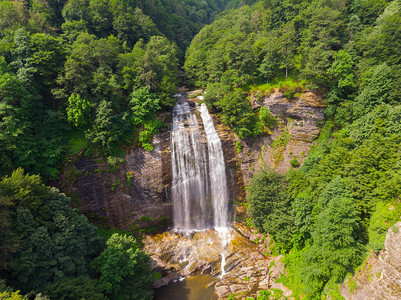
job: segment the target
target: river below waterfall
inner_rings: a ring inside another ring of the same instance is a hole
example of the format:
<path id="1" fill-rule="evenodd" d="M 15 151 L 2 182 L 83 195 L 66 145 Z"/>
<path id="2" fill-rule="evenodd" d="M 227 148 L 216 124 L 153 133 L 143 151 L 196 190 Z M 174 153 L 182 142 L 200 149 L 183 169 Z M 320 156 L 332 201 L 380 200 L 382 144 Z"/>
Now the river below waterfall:
<path id="1" fill-rule="evenodd" d="M 215 277 L 209 274 L 205 274 L 201 275 L 197 275 L 190 277 L 171 283 L 168 285 L 155 290 L 154 300 L 214 300 L 218 299 L 214 292 L 213 282 L 217 280 Z"/>

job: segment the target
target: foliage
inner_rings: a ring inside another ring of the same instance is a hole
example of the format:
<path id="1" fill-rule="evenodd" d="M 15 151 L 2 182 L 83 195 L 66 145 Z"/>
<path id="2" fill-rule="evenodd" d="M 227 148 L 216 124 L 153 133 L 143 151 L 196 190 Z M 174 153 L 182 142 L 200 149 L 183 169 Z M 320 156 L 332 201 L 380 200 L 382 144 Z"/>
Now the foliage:
<path id="1" fill-rule="evenodd" d="M 69 105 L 67 108 L 67 120 L 72 123 L 75 127 L 85 127 L 88 123 L 88 118 L 90 114 L 91 106 L 89 102 L 78 95 L 73 94 L 68 98 Z"/>
<path id="2" fill-rule="evenodd" d="M 384 241 L 387 233 L 390 227 L 398 221 L 401 215 L 401 207 L 399 203 L 395 201 L 387 203 L 381 201 L 378 202 L 370 220 L 368 229 L 369 241 L 368 247 L 372 250 L 376 252 L 384 248 Z"/>
<path id="3" fill-rule="evenodd" d="M 155 94 L 151 94 L 147 88 L 143 88 L 133 92 L 131 95 L 130 106 L 132 110 L 133 118 L 133 124 L 136 125 L 143 123 L 152 119 L 154 112 L 159 109 L 159 101 Z"/>
<path id="4" fill-rule="evenodd" d="M 283 177 L 272 171 L 266 170 L 262 170 L 254 176 L 247 190 L 247 199 L 250 205 L 249 212 L 256 228 L 262 232 L 269 233 L 275 240 L 279 247 L 286 248 L 291 240 L 292 232 L 292 227 L 293 217 L 287 214 L 286 210 L 290 208 L 289 197 L 283 190 L 285 191 L 286 182 Z"/>
<path id="5" fill-rule="evenodd" d="M 139 134 L 139 139 L 138 139 L 144 149 L 148 151 L 152 151 L 153 150 L 152 141 L 152 136 L 159 133 L 159 128 L 160 128 L 166 125 L 158 119 L 153 119 L 153 120 L 145 122 L 144 127 L 144 128 Z"/>
<path id="6" fill-rule="evenodd" d="M 273 129 L 277 122 L 276 118 L 273 116 L 272 115 L 270 110 L 264 106 L 261 106 L 259 110 L 259 117 L 261 121 L 264 125 L 270 129 Z"/>
<path id="7" fill-rule="evenodd" d="M 361 261 L 362 248 L 358 239 L 359 223 L 354 205 L 354 201 L 339 177 L 337 177 L 330 183 L 322 193 L 318 206 L 321 207 L 321 211 L 316 217 L 316 226 L 312 233 L 312 237 L 313 243 L 305 248 L 303 259 L 303 281 L 305 293 L 318 296 L 322 291 L 326 283 L 330 281 L 338 283 L 343 280 L 347 272 L 358 265 Z"/>
<path id="8" fill-rule="evenodd" d="M 54 282 L 47 284 L 44 294 L 51 299 L 58 299 L 62 300 L 67 299 L 80 299 L 97 300 L 101 300 L 108 299 L 103 294 L 98 281 L 94 279 L 91 279 L 87 276 L 79 276 L 77 277 L 69 277 L 54 281 Z"/>
<path id="9" fill-rule="evenodd" d="M 68 276 L 77 276 L 86 274 L 88 264 L 94 257 L 100 249 L 101 241 L 96 233 L 96 228 L 90 224 L 84 216 L 79 214 L 70 207 L 70 200 L 54 188 L 50 189 L 42 184 L 39 177 L 34 175 L 25 175 L 21 169 L 17 169 L 10 177 L 5 177 L 0 183 L 1 214 L 4 218 L 2 224 L 2 255 L 0 272 L 10 274 L 7 279 L 23 291 L 28 292 L 32 290 L 41 291 L 51 280 L 60 280 Z"/>
<path id="10" fill-rule="evenodd" d="M 264 130 L 263 124 L 256 114 L 252 110 L 249 101 L 247 101 L 242 90 L 238 89 L 234 89 L 228 84 L 218 83 L 208 85 L 205 97 L 206 104 L 216 109 L 221 113 L 222 121 L 235 131 L 241 139 L 244 139 L 253 136 L 259 136 Z"/>
<path id="11" fill-rule="evenodd" d="M 293 157 L 290 161 L 290 165 L 294 168 L 299 168 L 300 166 L 300 164 L 296 157 Z"/>
<path id="12" fill-rule="evenodd" d="M 138 245 L 133 237 L 125 235 L 113 234 L 107 241 L 107 248 L 103 251 L 99 257 L 94 260 L 93 265 L 100 274 L 99 282 L 112 299 L 151 299 L 153 294 L 151 287 L 153 281 L 153 277 L 149 267 L 150 259 L 146 254 L 140 251 Z"/>

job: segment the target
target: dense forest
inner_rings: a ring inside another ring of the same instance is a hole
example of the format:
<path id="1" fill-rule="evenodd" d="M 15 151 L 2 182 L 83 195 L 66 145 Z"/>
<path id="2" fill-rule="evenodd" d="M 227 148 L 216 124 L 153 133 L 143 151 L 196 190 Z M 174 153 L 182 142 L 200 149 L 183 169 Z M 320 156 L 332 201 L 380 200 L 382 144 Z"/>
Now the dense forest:
<path id="1" fill-rule="evenodd" d="M 44 185 L 58 178 L 61 167 L 73 156 L 83 152 L 102 156 L 112 161 L 122 153 L 124 146 L 133 144 L 152 151 L 151 139 L 165 124 L 162 112 L 171 110 L 183 67 L 189 83 L 206 89 L 205 102 L 241 139 L 250 140 L 270 132 L 275 120 L 266 108 L 252 110 L 248 96 L 250 92 L 258 91 L 267 94 L 278 87 L 289 100 L 307 89 L 321 95 L 327 105 L 319 139 L 302 166 L 280 175 L 269 169 L 263 170 L 254 176 L 246 192 L 253 226 L 274 238 L 276 251 L 285 254 L 287 277 L 280 279 L 294 291 L 294 296 L 306 299 L 339 298 L 339 285 L 348 274 L 353 274 L 370 252 L 382 250 L 386 232 L 400 219 L 401 210 L 401 0 L 271 0 L 255 1 L 225 0 L 58 0 L 0 1 L 0 280 L 0 299 L 23 299 L 20 293 L 36 299 L 152 299 L 151 283 L 157 274 L 151 274 L 148 256 L 140 251 L 141 245 L 129 234 L 100 233 L 84 216 L 70 207 L 70 199 L 56 189 Z"/>
<path id="2" fill-rule="evenodd" d="M 253 111 L 245 94 L 256 89 L 269 94 L 269 89 L 279 87 L 289 99 L 306 90 L 312 90 L 322 95 L 327 106 L 321 136 L 301 168 L 295 168 L 284 176 L 266 168 L 254 177 L 248 189 L 247 197 L 253 224 L 260 231 L 274 237 L 276 250 L 284 253 L 288 274 L 282 281 L 294 291 L 294 295 L 306 299 L 339 298 L 339 284 L 361 264 L 370 251 L 381 251 L 387 230 L 401 218 L 400 196 L 401 190 L 401 138 L 401 1 L 263 1 L 228 12 L 210 25 L 204 27 L 191 43 L 186 55 L 185 67 L 188 75 L 198 84 L 207 88 L 206 102 L 220 113 L 223 121 L 236 130 L 241 138 L 260 135 L 271 118 L 265 110 Z"/>
<path id="3" fill-rule="evenodd" d="M 0 299 L 21 299 L 25 297 L 41 299 L 152 299 L 151 285 L 156 275 L 150 274 L 149 257 L 140 250 L 141 244 L 130 235 L 105 232 L 100 236 L 97 228 L 90 224 L 86 218 L 70 207 L 70 199 L 54 188 L 48 188 L 43 184 L 58 178 L 61 167 L 73 156 L 83 152 L 107 158 L 111 163 L 124 151 L 121 147 L 133 143 L 151 151 L 151 138 L 164 124 L 156 112 L 170 111 L 179 82 L 178 78 L 185 51 L 193 37 L 204 25 L 213 21 L 218 13 L 226 8 L 241 5 L 235 1 L 169 0 L 165 1 L 119 0 L 80 0 L 62 1 L 45 0 L 23 1 L 0 1 L 0 177 Z"/>
<path id="4" fill-rule="evenodd" d="M 61 163 L 69 156 L 89 147 L 91 151 L 97 151 L 103 155 L 117 155 L 120 145 L 129 143 L 135 134 L 137 142 L 148 148 L 151 136 L 163 125 L 162 120 L 155 119 L 154 112 L 162 110 L 169 110 L 174 101 L 171 96 L 176 92 L 180 65 L 185 50 L 195 34 L 206 24 L 211 22 L 217 13 L 229 5 L 237 5 L 234 1 L 101 1 L 72 0 L 74 1 L 0 1 L 0 75 L 1 118 L 0 148 L 1 154 L 0 175 L 10 174 L 11 170 L 21 167 L 26 171 L 41 175 L 45 179 L 57 179 Z"/>

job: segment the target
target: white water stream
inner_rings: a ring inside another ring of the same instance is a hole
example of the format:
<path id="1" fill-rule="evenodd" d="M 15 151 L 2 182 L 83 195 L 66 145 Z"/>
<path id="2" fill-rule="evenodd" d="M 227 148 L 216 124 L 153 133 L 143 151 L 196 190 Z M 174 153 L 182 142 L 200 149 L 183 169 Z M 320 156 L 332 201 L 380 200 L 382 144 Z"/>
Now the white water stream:
<path id="1" fill-rule="evenodd" d="M 228 190 L 224 157 L 222 145 L 212 119 L 205 104 L 198 107 L 204 128 L 203 136 L 195 113 L 197 108 L 191 108 L 188 102 L 178 102 L 173 110 L 173 120 L 171 141 L 172 151 L 172 172 L 173 178 L 172 193 L 174 208 L 174 227 L 175 231 L 188 235 L 193 232 L 214 228 L 218 233 L 222 242 L 221 263 L 222 277 L 225 273 L 225 252 L 230 240 L 228 217 Z"/>

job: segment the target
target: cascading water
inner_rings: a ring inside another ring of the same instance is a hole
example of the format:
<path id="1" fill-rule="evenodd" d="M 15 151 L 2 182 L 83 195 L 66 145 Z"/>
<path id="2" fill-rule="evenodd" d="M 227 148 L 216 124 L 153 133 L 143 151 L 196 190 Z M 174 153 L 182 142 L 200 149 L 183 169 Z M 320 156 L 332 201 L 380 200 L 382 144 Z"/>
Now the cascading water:
<path id="1" fill-rule="evenodd" d="M 210 208 L 206 205 L 210 194 L 208 182 L 208 171 L 206 147 L 201 141 L 202 138 L 197 119 L 187 102 L 181 102 L 176 105 L 173 110 L 172 139 L 172 172 L 173 178 L 172 193 L 174 209 L 174 225 L 176 231 L 188 234 L 193 231 L 199 231 L 208 228 L 210 221 Z"/>
<path id="2" fill-rule="evenodd" d="M 206 106 L 203 102 L 200 108 L 201 116 L 206 134 L 208 143 L 209 161 L 211 187 L 212 201 L 214 210 L 214 225 L 215 229 L 219 234 L 222 244 L 223 251 L 221 253 L 221 277 L 225 276 L 225 262 L 226 248 L 230 240 L 228 224 L 228 192 L 224 156 L 221 141 L 214 126 L 213 120 L 208 111 Z"/>
<path id="3" fill-rule="evenodd" d="M 205 104 L 203 102 L 200 108 L 201 116 L 206 134 L 208 143 L 209 162 L 211 195 L 214 215 L 214 226 L 217 231 L 227 227 L 228 211 L 228 193 L 225 163 L 221 141 L 215 129 L 212 117 L 211 117 Z"/>
<path id="4" fill-rule="evenodd" d="M 193 232 L 214 228 L 220 236 L 222 247 L 221 258 L 221 267 L 222 275 L 225 275 L 225 251 L 230 239 L 228 219 L 228 191 L 224 156 L 221 141 L 214 126 L 213 121 L 205 104 L 201 105 L 199 109 L 206 137 L 207 143 L 201 132 L 195 113 L 195 109 L 190 107 L 188 102 L 178 102 L 173 110 L 172 143 L 172 166 L 173 180 L 172 193 L 174 208 L 174 230 L 187 235 Z"/>

